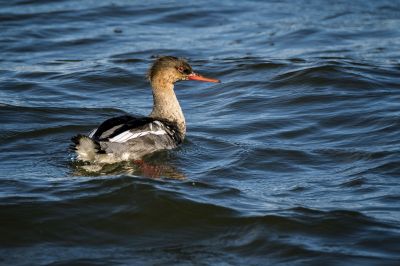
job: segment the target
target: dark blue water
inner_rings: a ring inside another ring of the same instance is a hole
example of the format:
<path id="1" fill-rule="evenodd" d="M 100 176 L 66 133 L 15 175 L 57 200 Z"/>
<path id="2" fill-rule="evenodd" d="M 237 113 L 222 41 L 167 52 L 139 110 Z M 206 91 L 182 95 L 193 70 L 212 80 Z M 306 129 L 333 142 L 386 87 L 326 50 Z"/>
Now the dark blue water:
<path id="1" fill-rule="evenodd" d="M 400 1 L 151 1 L 43 1 L 13 0 L 0 2 L 0 265 L 256 265 L 283 264 L 294 265 L 400 265 Z M 150 178 L 130 163 L 110 165 L 95 173 L 82 171 L 69 148 L 71 136 L 89 131 L 107 118 L 128 113 L 149 114 L 152 104 L 151 91 L 145 76 L 148 67 L 157 55 L 172 55 L 186 58 L 199 73 L 221 79 L 221 84 L 186 82 L 177 84 L 176 91 L 186 117 L 188 133 L 184 144 L 176 150 L 154 154 L 145 160 L 163 169 L 158 177 Z"/>

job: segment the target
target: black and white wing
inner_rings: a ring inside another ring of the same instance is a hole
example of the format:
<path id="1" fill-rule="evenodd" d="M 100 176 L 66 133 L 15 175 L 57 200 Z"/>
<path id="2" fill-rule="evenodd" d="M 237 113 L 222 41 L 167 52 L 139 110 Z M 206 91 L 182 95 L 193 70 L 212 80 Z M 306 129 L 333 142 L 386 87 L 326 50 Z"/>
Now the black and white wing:
<path id="1" fill-rule="evenodd" d="M 112 163 L 117 161 L 142 158 L 144 155 L 152 153 L 159 150 L 176 148 L 182 141 L 177 126 L 169 121 L 163 121 L 149 117 L 136 117 L 127 115 L 109 119 L 104 122 L 97 128 L 92 131 L 88 136 L 80 135 L 73 137 L 72 140 L 74 143 L 73 147 L 76 151 L 78 155 L 78 159 L 85 161 L 94 161 Z"/>
<path id="2" fill-rule="evenodd" d="M 132 146 L 134 145 L 138 146 L 145 145 L 149 146 L 152 145 L 158 149 L 163 146 L 166 148 L 176 147 L 182 141 L 179 136 L 176 126 L 174 124 L 167 121 L 162 121 L 149 117 L 136 117 L 127 115 L 109 119 L 104 122 L 96 129 L 89 134 L 89 137 L 98 142 L 123 143 Z M 144 150 L 147 147 L 143 147 Z"/>

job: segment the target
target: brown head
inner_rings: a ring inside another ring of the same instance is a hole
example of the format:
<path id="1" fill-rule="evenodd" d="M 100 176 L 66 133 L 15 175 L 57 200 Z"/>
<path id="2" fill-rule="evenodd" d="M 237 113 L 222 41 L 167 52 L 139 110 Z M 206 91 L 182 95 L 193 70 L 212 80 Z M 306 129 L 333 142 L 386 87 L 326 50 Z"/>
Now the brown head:
<path id="1" fill-rule="evenodd" d="M 151 83 L 153 90 L 153 100 L 154 102 L 153 109 L 150 115 L 153 118 L 166 120 L 177 125 L 179 137 L 183 140 L 185 136 L 186 128 L 185 119 L 182 111 L 173 89 L 175 82 L 185 80 L 194 80 L 208 82 L 219 82 L 219 80 L 204 77 L 194 72 L 192 68 L 185 60 L 170 56 L 164 56 L 157 59 L 150 68 L 148 73 L 148 77 Z"/>
<path id="2" fill-rule="evenodd" d="M 191 66 L 183 59 L 178 58 L 171 56 L 164 56 L 157 59 L 150 68 L 148 73 L 148 77 L 151 82 L 157 82 L 168 83 L 172 84 L 178 81 L 187 80 L 194 80 L 206 82 L 221 82 L 217 79 L 207 78 L 202 76 L 194 72 Z"/>

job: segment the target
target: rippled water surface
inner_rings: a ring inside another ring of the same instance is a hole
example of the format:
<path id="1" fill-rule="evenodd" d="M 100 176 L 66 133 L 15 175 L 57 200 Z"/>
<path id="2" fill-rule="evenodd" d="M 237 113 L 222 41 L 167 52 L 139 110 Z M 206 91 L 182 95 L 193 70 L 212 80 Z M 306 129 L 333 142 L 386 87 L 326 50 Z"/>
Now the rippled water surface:
<path id="1" fill-rule="evenodd" d="M 173 265 L 266 265 L 270 264 L 329 265 L 400 265 L 400 1 L 150 1 L 45 1 L 14 0 L 0 2 L 0 265 Z M 69 148 L 72 135 L 88 131 L 107 118 L 128 113 L 147 114 L 151 111 L 152 97 L 145 73 L 156 55 L 173 55 L 187 58 L 198 72 L 223 80 L 220 84 L 185 82 L 177 84 L 176 91 L 186 117 L 188 133 L 184 144 L 176 150 L 154 154 L 145 160 L 161 169 L 158 176 L 150 178 L 134 165 L 127 163 L 108 166 L 96 173 L 81 171 Z"/>

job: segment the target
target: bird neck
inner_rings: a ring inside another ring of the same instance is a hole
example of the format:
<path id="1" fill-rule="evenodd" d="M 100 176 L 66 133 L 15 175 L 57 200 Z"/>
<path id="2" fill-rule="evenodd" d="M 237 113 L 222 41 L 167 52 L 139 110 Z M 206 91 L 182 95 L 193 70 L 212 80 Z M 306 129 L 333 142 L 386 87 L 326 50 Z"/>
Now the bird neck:
<path id="1" fill-rule="evenodd" d="M 186 128 L 185 119 L 181 108 L 177 98 L 174 91 L 174 86 L 172 82 L 169 82 L 164 79 L 158 77 L 154 77 L 151 81 L 153 92 L 153 109 L 150 115 L 150 117 L 157 119 L 167 120 L 175 124 L 179 130 L 179 134 L 182 139 L 184 138 L 186 132 Z"/>

